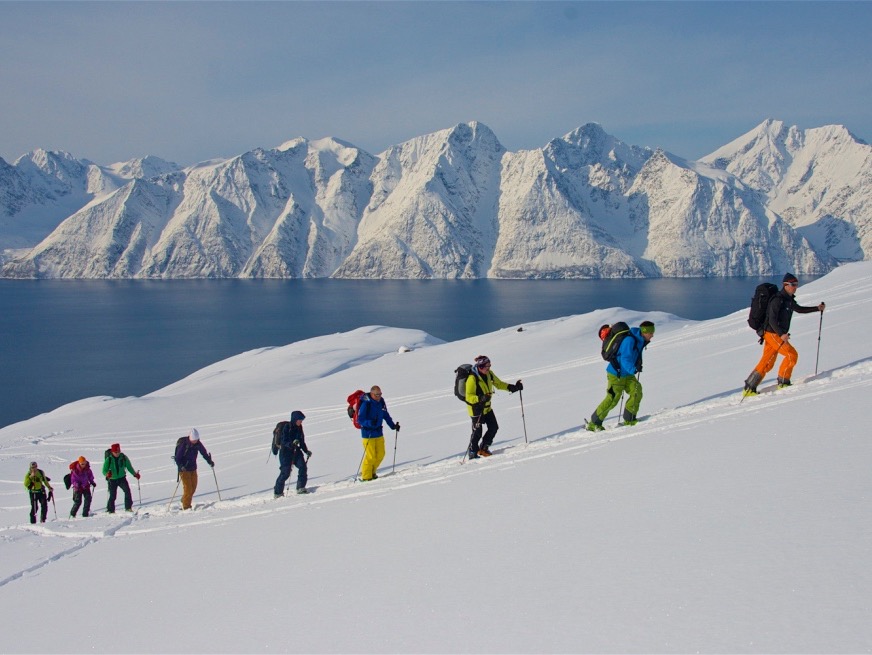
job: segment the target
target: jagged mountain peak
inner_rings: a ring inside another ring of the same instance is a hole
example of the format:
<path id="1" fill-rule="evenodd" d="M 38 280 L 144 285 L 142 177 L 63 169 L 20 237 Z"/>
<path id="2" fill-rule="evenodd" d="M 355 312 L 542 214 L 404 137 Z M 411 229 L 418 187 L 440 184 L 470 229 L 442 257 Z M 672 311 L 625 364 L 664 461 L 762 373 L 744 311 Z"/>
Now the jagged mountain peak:
<path id="1" fill-rule="evenodd" d="M 652 153 L 651 149 L 629 145 L 605 131 L 599 123 L 588 123 L 579 127 L 560 138 L 553 139 L 542 149 L 545 156 L 555 162 L 556 166 L 575 169 L 585 166 L 599 165 L 606 169 L 614 170 L 621 169 L 634 173 L 639 170 Z"/>
<path id="2" fill-rule="evenodd" d="M 182 168 L 177 164 L 152 155 L 146 155 L 145 157 L 132 159 L 124 162 L 119 162 L 106 167 L 111 172 L 121 178 L 126 179 L 144 178 L 148 179 L 179 171 Z"/>

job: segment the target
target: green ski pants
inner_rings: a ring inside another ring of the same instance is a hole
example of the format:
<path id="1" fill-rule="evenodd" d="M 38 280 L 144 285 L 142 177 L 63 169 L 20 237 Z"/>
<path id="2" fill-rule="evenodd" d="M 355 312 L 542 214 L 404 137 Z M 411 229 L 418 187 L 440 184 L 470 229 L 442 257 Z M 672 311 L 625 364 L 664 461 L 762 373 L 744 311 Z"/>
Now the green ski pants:
<path id="1" fill-rule="evenodd" d="M 628 393 L 628 399 L 625 406 L 624 415 L 624 420 L 633 420 L 638 412 L 643 395 L 642 385 L 635 376 L 618 377 L 608 373 L 607 378 L 608 383 L 606 397 L 595 410 L 595 414 L 601 423 L 608 415 L 611 410 L 618 405 L 623 393 Z"/>

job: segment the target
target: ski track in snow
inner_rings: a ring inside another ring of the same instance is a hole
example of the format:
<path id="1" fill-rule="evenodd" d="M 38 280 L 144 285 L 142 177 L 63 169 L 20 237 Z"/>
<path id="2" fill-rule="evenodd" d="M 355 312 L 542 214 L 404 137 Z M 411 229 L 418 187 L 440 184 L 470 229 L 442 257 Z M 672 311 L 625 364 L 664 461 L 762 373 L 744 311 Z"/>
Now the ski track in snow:
<path id="1" fill-rule="evenodd" d="M 0 535 L 30 533 L 45 537 L 72 540 L 76 543 L 11 574 L 0 580 L 0 587 L 21 579 L 104 539 L 126 537 L 243 520 L 269 514 L 300 511 L 330 503 L 351 501 L 398 492 L 426 484 L 443 484 L 458 476 L 486 474 L 515 467 L 521 462 L 587 451 L 627 439 L 646 438 L 684 430 L 738 414 L 769 409 L 773 406 L 807 401 L 851 388 L 872 386 L 872 362 L 870 358 L 802 379 L 801 384 L 769 394 L 764 387 L 760 396 L 741 400 L 740 388 L 683 406 L 655 411 L 635 426 L 614 426 L 614 419 L 608 419 L 606 431 L 591 433 L 580 427 L 521 443 L 523 435 L 494 443 L 495 457 L 461 462 L 462 452 L 423 466 L 410 465 L 391 474 L 384 463 L 379 481 L 364 483 L 351 479 L 310 486 L 315 493 L 300 497 L 291 495 L 280 500 L 274 499 L 270 489 L 220 501 L 196 503 L 193 513 L 169 508 L 169 499 L 150 503 L 130 514 L 109 515 L 101 512 L 88 519 L 89 529 L 79 529 L 80 523 L 64 520 L 34 525 L 14 525 L 0 528 Z M 225 445 L 244 439 L 248 442 L 263 430 L 263 422 L 277 417 L 269 416 L 203 426 L 216 431 L 210 442 Z M 332 405 L 307 411 L 307 420 L 314 424 L 335 420 L 336 406 Z M 392 401 L 392 408 L 414 404 L 435 397 L 431 392 L 398 397 Z M 132 433 L 154 435 L 154 448 L 165 449 L 167 435 L 177 435 L 178 430 L 166 429 Z M 581 359 L 559 365 L 526 371 L 522 376 L 527 378 L 577 366 Z M 246 445 L 234 452 L 262 452 L 264 448 Z M 684 341 L 693 336 L 691 328 L 675 338 Z M 840 378 L 840 385 L 829 385 L 830 378 Z M 137 448 L 148 448 L 149 443 L 139 442 Z"/>

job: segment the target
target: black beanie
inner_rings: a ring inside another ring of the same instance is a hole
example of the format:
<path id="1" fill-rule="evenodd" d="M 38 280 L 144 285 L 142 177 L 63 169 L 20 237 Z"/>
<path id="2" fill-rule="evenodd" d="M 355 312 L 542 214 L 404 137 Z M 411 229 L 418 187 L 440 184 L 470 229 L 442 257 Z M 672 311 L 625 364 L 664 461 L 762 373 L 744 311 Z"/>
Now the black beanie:
<path id="1" fill-rule="evenodd" d="M 798 280 L 792 273 L 786 273 L 784 277 L 783 278 L 782 283 L 795 282 L 793 283 L 798 282 Z"/>

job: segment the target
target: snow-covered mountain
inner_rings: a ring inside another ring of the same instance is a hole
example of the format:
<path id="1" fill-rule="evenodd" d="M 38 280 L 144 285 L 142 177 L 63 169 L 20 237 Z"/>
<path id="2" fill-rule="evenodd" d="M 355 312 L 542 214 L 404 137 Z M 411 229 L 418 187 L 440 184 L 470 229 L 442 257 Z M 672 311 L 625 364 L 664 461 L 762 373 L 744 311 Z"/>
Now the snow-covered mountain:
<path id="1" fill-rule="evenodd" d="M 765 193 L 767 206 L 783 218 L 813 245 L 818 252 L 828 254 L 842 262 L 872 258 L 872 224 L 869 219 L 872 206 L 872 147 L 853 135 L 839 124 L 804 130 L 773 120 L 767 120 L 749 132 L 705 157 L 701 160 L 738 177 L 751 187 Z"/>
<path id="2" fill-rule="evenodd" d="M 0 157 L 0 250 L 33 247 L 57 228 L 60 222 L 94 200 L 102 198 L 135 179 L 149 178 L 179 170 L 177 165 L 152 156 L 102 167 L 87 160 L 80 160 L 65 152 L 40 150 L 23 155 L 10 165 Z"/>
<path id="3" fill-rule="evenodd" d="M 3 277 L 152 277 L 547 278 L 738 276 L 782 272 L 820 274 L 845 260 L 866 259 L 872 172 L 871 148 L 837 125 L 803 132 L 769 120 L 754 131 L 695 163 L 666 152 L 624 144 L 595 124 L 587 124 L 537 150 L 508 152 L 487 126 L 473 121 L 413 139 L 375 156 L 335 139 L 296 139 L 274 149 L 258 149 L 230 159 L 134 179 L 112 193 L 80 208 L 40 243 L 2 268 Z"/>

